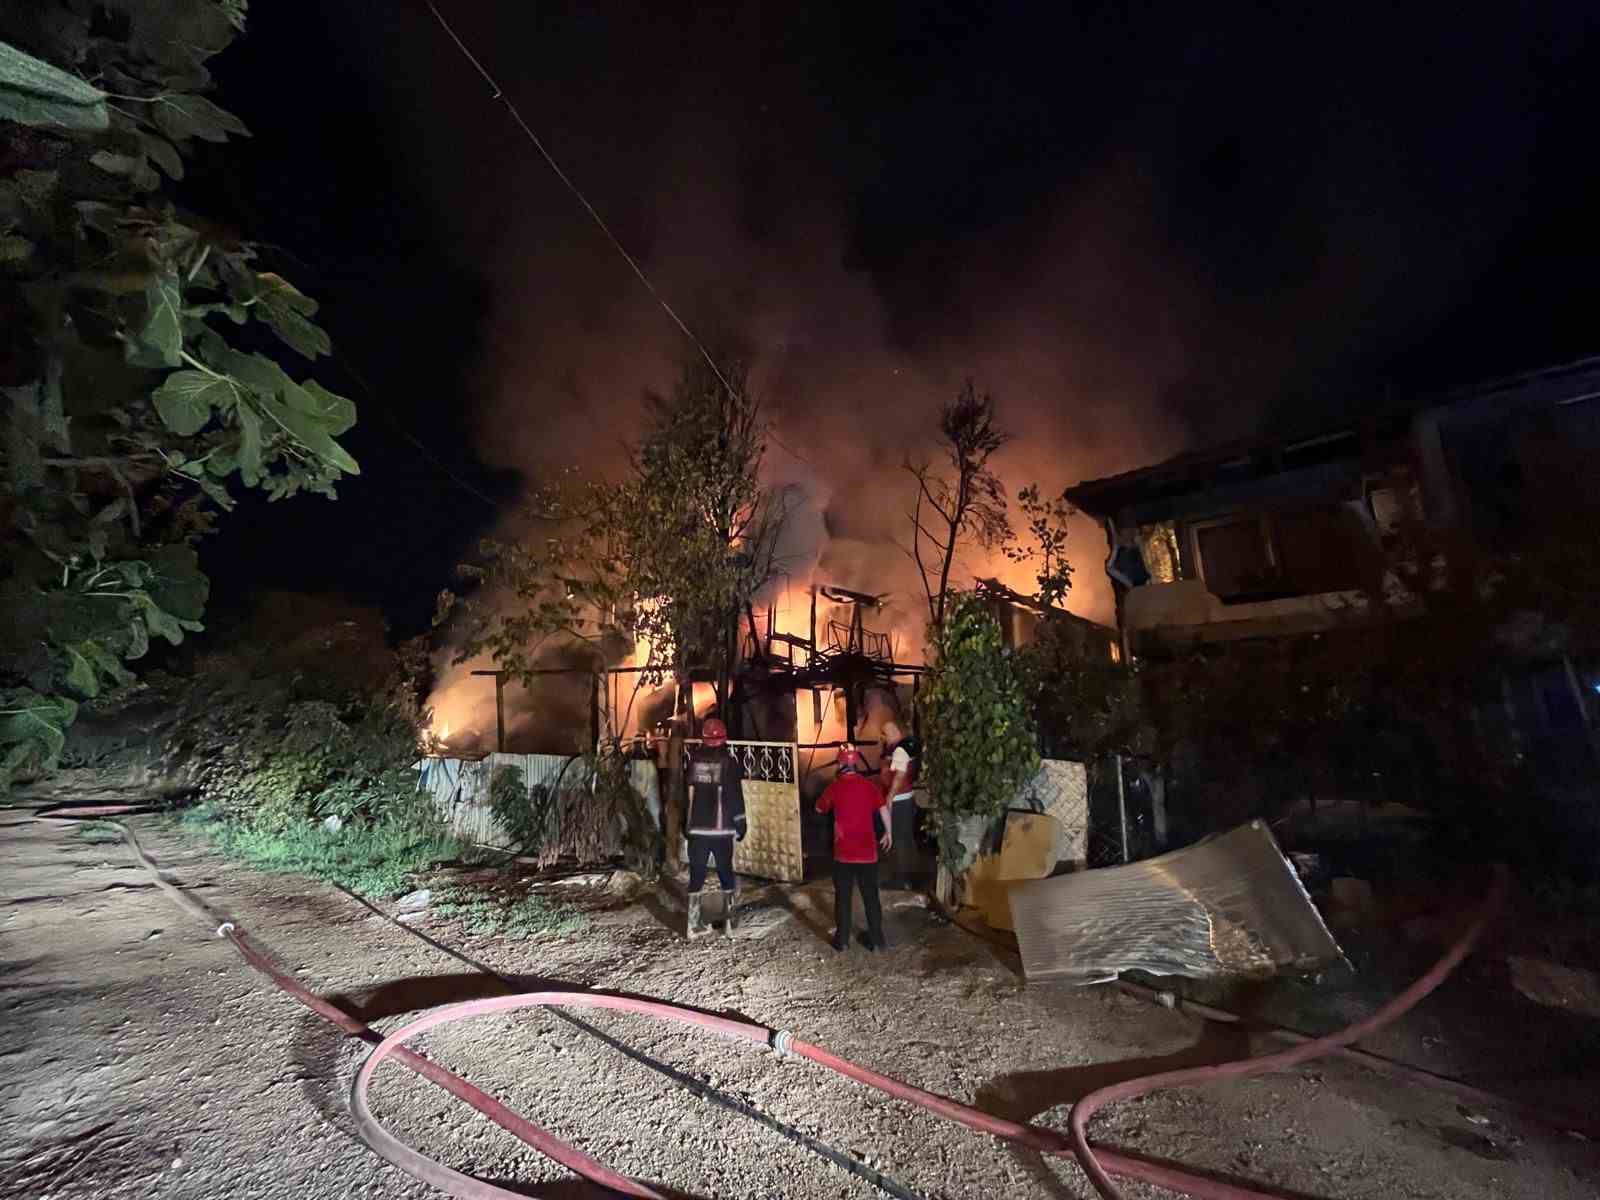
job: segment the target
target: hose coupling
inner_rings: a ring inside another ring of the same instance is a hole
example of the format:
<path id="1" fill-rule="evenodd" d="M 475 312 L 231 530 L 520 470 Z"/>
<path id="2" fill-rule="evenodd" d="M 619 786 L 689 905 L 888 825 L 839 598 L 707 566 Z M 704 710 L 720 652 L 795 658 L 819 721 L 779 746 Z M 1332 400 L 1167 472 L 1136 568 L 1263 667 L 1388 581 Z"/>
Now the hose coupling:
<path id="1" fill-rule="evenodd" d="M 774 1030 L 769 1043 L 772 1050 L 781 1057 L 789 1057 L 794 1055 L 793 1045 L 794 1037 L 792 1032 L 785 1030 Z"/>
<path id="2" fill-rule="evenodd" d="M 236 928 L 234 923 L 230 921 L 225 921 L 219 925 L 216 931 L 216 936 L 220 938 L 226 937 L 228 933 L 233 932 Z"/>

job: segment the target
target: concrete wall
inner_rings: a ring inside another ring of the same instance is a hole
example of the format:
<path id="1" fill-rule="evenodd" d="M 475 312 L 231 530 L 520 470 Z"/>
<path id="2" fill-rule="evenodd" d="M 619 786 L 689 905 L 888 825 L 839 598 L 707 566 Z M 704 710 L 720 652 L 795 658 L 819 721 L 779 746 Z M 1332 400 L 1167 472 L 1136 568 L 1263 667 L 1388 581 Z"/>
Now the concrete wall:
<path id="1" fill-rule="evenodd" d="M 1230 640 L 1234 638 L 1310 632 L 1333 628 L 1361 614 L 1367 601 L 1361 592 L 1336 592 L 1241 603 L 1225 604 L 1209 592 L 1201 580 L 1180 580 L 1173 583 L 1149 584 L 1129 590 L 1125 598 L 1124 621 L 1138 651 L 1140 639 Z"/>

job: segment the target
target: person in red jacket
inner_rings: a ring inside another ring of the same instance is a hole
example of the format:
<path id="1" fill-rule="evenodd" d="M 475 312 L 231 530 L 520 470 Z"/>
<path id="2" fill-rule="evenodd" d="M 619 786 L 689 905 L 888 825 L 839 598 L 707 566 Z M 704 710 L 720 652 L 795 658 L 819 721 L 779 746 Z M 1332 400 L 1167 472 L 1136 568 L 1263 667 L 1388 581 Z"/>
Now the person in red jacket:
<path id="1" fill-rule="evenodd" d="M 832 944 L 836 952 L 848 948 L 851 933 L 853 890 L 860 887 L 867 923 L 866 948 L 876 951 L 886 945 L 883 933 L 877 870 L 879 839 L 888 837 L 890 814 L 882 791 L 864 776 L 865 763 L 858 749 L 846 744 L 838 754 L 838 775 L 817 800 L 818 812 L 834 814 L 834 875 L 836 929 Z M 874 822 L 881 819 L 884 834 L 880 834 Z"/>

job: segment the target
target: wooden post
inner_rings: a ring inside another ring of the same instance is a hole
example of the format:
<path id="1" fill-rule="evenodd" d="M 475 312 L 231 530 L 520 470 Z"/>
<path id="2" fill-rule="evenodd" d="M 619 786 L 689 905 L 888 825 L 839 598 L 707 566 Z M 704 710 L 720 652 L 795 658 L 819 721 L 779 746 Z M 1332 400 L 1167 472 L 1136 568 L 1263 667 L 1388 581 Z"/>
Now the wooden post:
<path id="1" fill-rule="evenodd" d="M 591 676 L 590 744 L 597 752 L 600 744 L 601 729 L 600 712 L 600 678 L 597 672 Z"/>
<path id="2" fill-rule="evenodd" d="M 764 659 L 765 651 L 758 632 L 752 604 L 746 603 L 745 612 L 751 644 L 751 658 L 758 661 Z"/>
<path id="3" fill-rule="evenodd" d="M 496 751 L 502 754 L 505 750 L 504 676 L 503 672 L 496 671 L 494 675 L 495 682 L 496 722 L 497 737 L 496 744 Z"/>

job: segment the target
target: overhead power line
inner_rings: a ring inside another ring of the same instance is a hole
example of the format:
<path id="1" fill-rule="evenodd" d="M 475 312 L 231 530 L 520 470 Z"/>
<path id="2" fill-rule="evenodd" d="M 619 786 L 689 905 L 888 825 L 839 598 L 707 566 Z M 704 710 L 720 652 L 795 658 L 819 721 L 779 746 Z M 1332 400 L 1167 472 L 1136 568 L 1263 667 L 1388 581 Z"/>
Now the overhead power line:
<path id="1" fill-rule="evenodd" d="M 636 258 L 628 251 L 599 212 L 573 180 L 562 168 L 501 86 L 453 28 L 432 0 L 424 0 L 437 22 L 491 90 L 491 99 L 500 101 L 555 175 L 572 194 L 657 303 L 700 354 L 730 396 L 738 394 L 706 347 L 651 281 Z M 785 444 L 769 426 L 768 431 L 774 442 L 799 461 L 809 463 L 808 459 Z"/>
<path id="2" fill-rule="evenodd" d="M 361 387 L 370 406 L 379 412 L 392 431 L 421 454 L 426 461 L 459 488 L 478 499 L 491 508 L 497 511 L 504 507 L 504 502 L 493 498 L 474 485 L 463 479 L 444 461 L 394 416 L 387 406 L 377 402 L 377 394 L 366 378 L 345 355 L 336 351 L 332 357 L 348 376 Z"/>

